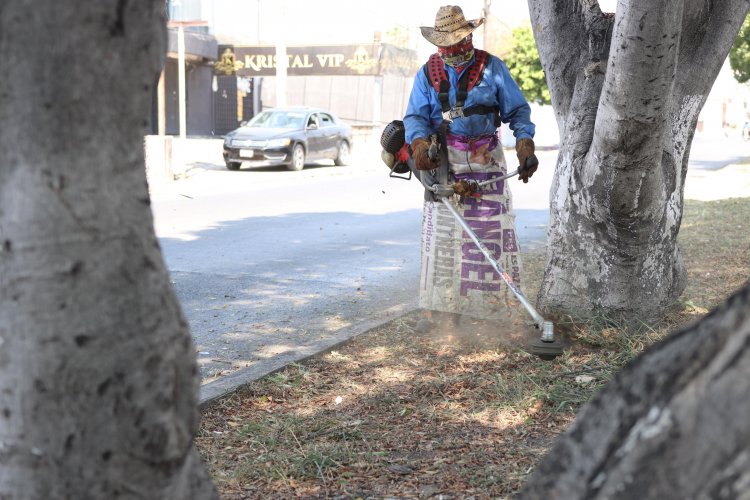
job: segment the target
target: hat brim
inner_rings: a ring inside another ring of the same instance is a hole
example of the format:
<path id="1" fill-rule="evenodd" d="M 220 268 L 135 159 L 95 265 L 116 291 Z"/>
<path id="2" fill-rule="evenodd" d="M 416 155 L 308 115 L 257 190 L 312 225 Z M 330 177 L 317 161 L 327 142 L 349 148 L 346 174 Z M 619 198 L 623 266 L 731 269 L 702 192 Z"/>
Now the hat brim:
<path id="1" fill-rule="evenodd" d="M 439 47 L 446 47 L 454 45 L 470 34 L 484 22 L 483 18 L 467 21 L 466 25 L 456 30 L 448 32 L 446 31 L 439 31 L 432 27 L 419 27 L 424 38 L 431 43 Z"/>

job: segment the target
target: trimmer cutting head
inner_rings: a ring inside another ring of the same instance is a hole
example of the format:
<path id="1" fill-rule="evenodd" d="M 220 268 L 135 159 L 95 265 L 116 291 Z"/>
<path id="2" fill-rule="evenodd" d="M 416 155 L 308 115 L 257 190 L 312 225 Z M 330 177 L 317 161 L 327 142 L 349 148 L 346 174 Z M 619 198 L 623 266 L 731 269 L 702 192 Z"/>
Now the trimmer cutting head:
<path id="1" fill-rule="evenodd" d="M 542 334 L 540 338 L 536 339 L 529 344 L 529 352 L 539 357 L 543 360 L 551 360 L 563 354 L 563 348 L 562 343 L 554 338 L 553 325 L 552 321 L 544 321 Z"/>

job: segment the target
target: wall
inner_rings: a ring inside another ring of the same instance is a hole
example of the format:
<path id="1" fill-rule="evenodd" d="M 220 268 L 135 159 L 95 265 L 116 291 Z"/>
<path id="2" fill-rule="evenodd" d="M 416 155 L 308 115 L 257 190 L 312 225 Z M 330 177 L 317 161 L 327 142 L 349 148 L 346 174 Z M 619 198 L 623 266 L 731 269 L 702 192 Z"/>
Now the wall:
<path id="1" fill-rule="evenodd" d="M 730 65 L 727 58 L 713 86 L 705 104 L 699 116 L 699 121 L 696 134 L 709 135 L 719 135 L 723 136 L 740 135 L 743 124 L 750 119 L 750 87 L 745 84 L 740 84 L 734 79 Z"/>
<path id="2" fill-rule="evenodd" d="M 543 148 L 547 149 L 559 147 L 559 132 L 553 108 L 549 105 L 540 105 L 531 103 L 531 120 L 534 124 L 536 129 L 534 140 L 536 148 Z M 515 137 L 507 124 L 503 124 L 500 129 L 500 136 L 503 146 L 507 148 L 512 148 L 515 144 Z"/>
<path id="3" fill-rule="evenodd" d="M 381 110 L 381 121 L 387 123 L 393 120 L 398 120 L 402 119 L 405 113 L 414 79 L 413 76 L 405 77 L 390 75 L 384 75 L 382 85 Z"/>
<path id="4" fill-rule="evenodd" d="M 196 137 L 191 137 L 183 139 L 169 135 L 163 136 L 149 135 L 144 137 L 145 165 L 148 183 L 151 188 L 161 186 L 170 182 L 188 177 L 196 170 L 203 168 L 213 168 L 220 165 L 224 165 L 222 156 L 223 142 L 222 138 Z"/>
<path id="5" fill-rule="evenodd" d="M 287 105 L 302 105 L 327 109 L 347 123 L 357 123 L 386 122 L 403 117 L 411 88 L 413 78 L 391 75 L 381 76 L 331 76 L 287 77 Z M 262 107 L 265 109 L 276 106 L 276 89 L 274 77 L 264 77 L 261 94 Z"/>
<path id="6" fill-rule="evenodd" d="M 190 65 L 186 72 L 187 98 L 187 128 L 189 135 L 212 135 L 213 123 L 213 106 L 212 102 L 213 96 L 211 88 L 212 84 L 212 68 L 208 66 L 200 66 Z"/>
<path id="7" fill-rule="evenodd" d="M 186 115 L 187 135 L 195 136 L 212 135 L 213 119 L 212 68 L 208 66 L 188 64 L 186 70 Z M 165 66 L 165 128 L 166 134 L 179 135 L 178 73 L 177 61 L 173 59 L 167 59 Z"/>

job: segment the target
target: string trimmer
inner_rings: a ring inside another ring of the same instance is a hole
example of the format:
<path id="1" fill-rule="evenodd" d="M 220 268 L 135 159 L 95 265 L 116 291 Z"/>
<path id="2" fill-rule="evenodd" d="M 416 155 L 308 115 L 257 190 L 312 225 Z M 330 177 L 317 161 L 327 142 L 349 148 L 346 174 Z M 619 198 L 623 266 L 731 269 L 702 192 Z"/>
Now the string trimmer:
<path id="1" fill-rule="evenodd" d="M 530 343 L 528 347 L 529 352 L 545 360 L 551 360 L 563 353 L 562 345 L 554 336 L 554 326 L 552 321 L 546 320 L 540 314 L 532 305 L 488 249 L 477 236 L 456 208 L 448 199 L 454 195 L 465 196 L 478 192 L 483 187 L 518 175 L 520 167 L 512 172 L 481 182 L 469 182 L 464 180 L 448 185 L 437 183 L 432 175 L 423 172 L 417 172 L 412 161 L 403 154 L 399 158 L 398 151 L 404 152 L 403 148 L 393 152 L 388 151 L 389 141 L 384 132 L 385 139 L 381 137 L 381 143 L 390 157 L 383 159 L 391 170 L 391 176 L 394 172 L 403 173 L 408 169 L 410 179 L 412 171 L 427 190 L 434 194 L 434 198 L 438 200 L 444 205 L 510 289 L 532 318 L 535 327 L 541 331 L 541 336 Z M 439 161 L 437 156 L 439 149 L 437 141 L 433 138 L 433 145 L 428 152 L 432 160 Z M 525 168 L 531 168 L 538 165 L 538 159 L 533 155 L 527 159 Z"/>

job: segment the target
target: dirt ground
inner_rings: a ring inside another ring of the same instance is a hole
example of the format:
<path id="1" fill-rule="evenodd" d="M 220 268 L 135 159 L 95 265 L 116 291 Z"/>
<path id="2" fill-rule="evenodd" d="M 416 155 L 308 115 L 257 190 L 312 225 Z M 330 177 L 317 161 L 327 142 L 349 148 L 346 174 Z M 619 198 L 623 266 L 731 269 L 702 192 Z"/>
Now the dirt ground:
<path id="1" fill-rule="evenodd" d="M 429 333 L 419 333 L 414 326 L 423 315 L 419 310 L 357 337 L 343 346 L 268 376 L 215 403 L 203 412 L 203 421 L 196 443 L 224 499 L 272 498 L 507 498 L 517 492 L 557 435 L 566 430 L 578 411 L 622 366 L 654 342 L 681 325 L 697 319 L 746 282 L 750 274 L 750 197 L 709 202 L 687 201 L 679 240 L 689 275 L 689 284 L 678 307 L 661 324 L 630 331 L 608 318 L 592 318 L 584 324 L 563 320 L 556 323 L 556 333 L 566 341 L 565 355 L 545 362 L 525 351 L 527 344 L 540 334 L 518 317 L 501 323 L 464 318 L 456 325 L 450 318 L 436 319 L 438 326 Z M 543 272 L 543 253 L 525 253 L 526 295 L 534 298 Z"/>

